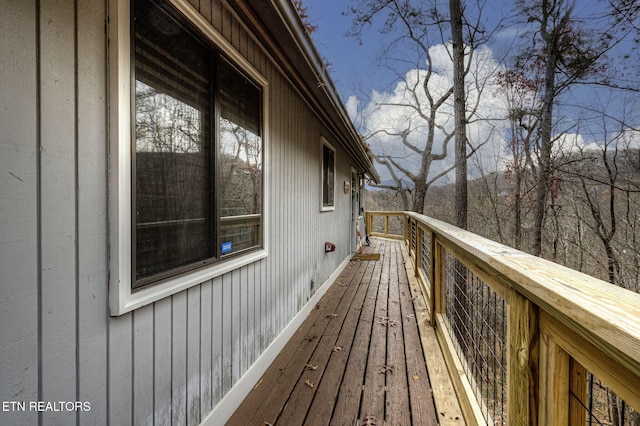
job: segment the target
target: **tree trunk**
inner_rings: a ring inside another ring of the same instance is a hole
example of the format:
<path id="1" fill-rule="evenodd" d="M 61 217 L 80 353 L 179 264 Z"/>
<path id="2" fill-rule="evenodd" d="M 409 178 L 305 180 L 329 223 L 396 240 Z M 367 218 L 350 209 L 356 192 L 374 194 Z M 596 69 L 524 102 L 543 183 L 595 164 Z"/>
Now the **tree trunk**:
<path id="1" fill-rule="evenodd" d="M 545 81 L 545 92 L 541 117 L 540 132 L 540 151 L 539 166 L 540 170 L 539 179 L 537 183 L 536 190 L 534 221 L 534 244 L 533 251 L 535 256 L 541 256 L 542 252 L 542 233 L 552 173 L 551 162 L 551 140 L 552 128 L 553 108 L 555 84 L 555 58 L 552 54 L 547 54 Z"/>
<path id="2" fill-rule="evenodd" d="M 414 184 L 414 193 L 413 200 L 412 211 L 420 214 L 424 213 L 424 205 L 427 191 L 426 178 L 422 178 L 417 180 Z"/>
<path id="3" fill-rule="evenodd" d="M 522 182 L 522 173 L 519 165 L 516 170 L 516 174 L 514 208 L 515 212 L 514 225 L 514 229 L 515 243 L 514 248 L 521 251 L 522 245 L 522 209 L 521 205 Z"/>
<path id="4" fill-rule="evenodd" d="M 467 206 L 468 198 L 467 194 L 466 115 L 464 76 L 464 45 L 462 33 L 462 10 L 460 0 L 449 0 L 452 37 L 453 59 L 453 67 L 454 75 L 453 80 L 455 135 L 455 168 L 456 172 L 455 187 L 455 225 L 463 229 L 467 229 Z M 467 346 L 461 343 L 466 340 L 465 330 L 468 323 L 468 313 L 466 269 L 462 263 L 457 260 L 454 262 L 455 274 L 455 299 L 454 304 L 456 337 L 461 344 L 462 349 Z"/>
<path id="5" fill-rule="evenodd" d="M 467 206 L 468 202 L 467 198 L 467 148 L 466 125 L 466 111 L 464 77 L 464 51 L 465 49 L 462 32 L 462 10 L 460 0 L 449 0 L 450 11 L 453 53 L 454 90 L 455 147 L 456 178 L 455 185 L 455 204 L 456 226 L 465 229 L 467 228 Z"/>

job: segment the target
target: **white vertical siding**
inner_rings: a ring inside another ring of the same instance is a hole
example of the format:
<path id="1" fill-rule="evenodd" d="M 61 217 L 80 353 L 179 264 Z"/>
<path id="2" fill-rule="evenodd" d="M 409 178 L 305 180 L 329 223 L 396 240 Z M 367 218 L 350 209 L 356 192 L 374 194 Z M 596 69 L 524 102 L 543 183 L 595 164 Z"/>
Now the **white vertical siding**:
<path id="1" fill-rule="evenodd" d="M 91 410 L 79 413 L 79 424 L 101 424 L 107 416 L 107 356 L 108 328 L 106 323 L 108 300 L 108 292 L 103 290 L 108 284 L 107 247 L 104 243 L 107 238 L 107 187 L 105 179 L 107 175 L 105 118 L 107 111 L 105 100 L 107 93 L 106 81 L 104 25 L 106 10 L 106 2 L 78 1 L 76 5 L 76 29 L 78 42 L 76 43 L 77 79 L 77 192 L 77 269 L 78 273 L 77 290 L 78 312 L 76 329 L 77 339 L 77 400 L 91 402 Z"/>
<path id="2" fill-rule="evenodd" d="M 223 287 L 222 278 L 218 277 L 212 281 L 212 304 L 215 304 L 215 308 L 212 309 L 211 344 L 211 393 L 212 407 L 221 400 L 224 394 L 223 387 L 223 350 L 224 346 L 223 335 L 223 311 L 221 308 L 223 300 Z"/>
<path id="3" fill-rule="evenodd" d="M 204 416 L 212 410 L 212 342 L 213 325 L 212 321 L 213 311 L 212 288 L 212 282 L 208 281 L 200 286 L 200 340 L 199 344 L 200 348 L 199 359 L 198 359 L 200 371 L 199 372 L 200 412 L 201 416 Z"/>
<path id="4" fill-rule="evenodd" d="M 40 352 L 40 399 L 50 401 L 75 401 L 77 373 L 76 344 L 76 291 L 77 287 L 76 254 L 77 235 L 76 230 L 76 145 L 77 141 L 76 128 L 75 48 L 74 44 L 75 14 L 73 2 L 60 0 L 40 3 L 39 35 L 40 55 L 39 79 L 40 97 L 40 198 L 41 292 L 40 327 L 41 331 Z M 75 412 L 44 412 L 40 415 L 45 423 L 54 421 L 72 424 L 75 420 Z"/>
<path id="5" fill-rule="evenodd" d="M 2 73 L 0 129 L 0 324 L 0 401 L 87 401 L 92 410 L 78 413 L 0 412 L 0 424 L 114 424 L 197 424 L 221 401 L 301 309 L 313 293 L 323 283 L 348 256 L 350 195 L 343 195 L 341 184 L 350 177 L 350 163 L 344 152 L 286 78 L 218 0 L 190 1 L 269 81 L 269 160 L 265 166 L 269 184 L 267 220 L 269 257 L 119 317 L 109 317 L 108 268 L 108 176 L 107 67 L 105 25 L 107 14 L 105 0 L 57 0 L 49 2 L 9 0 L 0 15 L 0 69 Z M 321 134 L 337 149 L 336 211 L 320 213 Z M 324 254 L 324 241 L 335 242 L 339 251 Z"/>
<path id="6" fill-rule="evenodd" d="M 154 367 L 153 376 L 153 391 L 154 405 L 153 409 L 154 425 L 169 424 L 172 417 L 172 368 L 171 364 L 172 360 L 172 338 L 171 334 L 172 324 L 172 308 L 173 302 L 172 298 L 167 298 L 154 304 L 153 358 L 147 362 L 152 362 Z"/>
<path id="7" fill-rule="evenodd" d="M 38 196 L 39 191 L 38 150 L 38 140 L 37 31 L 37 11 L 35 2 L 16 1 L 4 6 L 0 18 L 0 75 L 3 81 L 0 85 L 0 97 L 3 103 L 0 108 L 0 219 L 0 324 L 0 401 L 21 401 L 38 400 L 39 311 Z M 37 422 L 37 413 L 0 413 L 0 423 L 14 424 L 19 420 L 33 424 Z"/>
<path id="8" fill-rule="evenodd" d="M 154 340 L 154 308 L 152 304 L 139 309 L 133 313 L 133 372 L 132 376 L 133 386 L 133 423 L 136 425 L 153 425 L 153 410 L 154 406 L 153 395 L 154 385 L 153 381 L 154 375 L 153 367 L 154 349 L 153 338 Z"/>

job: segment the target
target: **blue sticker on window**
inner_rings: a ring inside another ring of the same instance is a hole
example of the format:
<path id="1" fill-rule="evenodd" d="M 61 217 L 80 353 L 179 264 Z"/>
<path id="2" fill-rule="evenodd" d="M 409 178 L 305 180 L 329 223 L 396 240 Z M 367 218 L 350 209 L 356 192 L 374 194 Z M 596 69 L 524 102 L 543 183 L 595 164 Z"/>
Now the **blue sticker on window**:
<path id="1" fill-rule="evenodd" d="M 228 253 L 232 251 L 232 242 L 230 241 L 228 242 L 223 242 L 221 246 L 221 253 L 224 254 Z"/>

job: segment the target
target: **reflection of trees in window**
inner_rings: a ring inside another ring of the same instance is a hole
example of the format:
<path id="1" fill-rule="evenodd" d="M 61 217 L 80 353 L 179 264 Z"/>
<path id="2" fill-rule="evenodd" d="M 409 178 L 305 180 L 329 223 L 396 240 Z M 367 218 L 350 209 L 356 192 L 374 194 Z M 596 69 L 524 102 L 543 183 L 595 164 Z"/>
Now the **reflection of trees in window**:
<path id="1" fill-rule="evenodd" d="M 140 81 L 136 81 L 136 152 L 155 152 L 196 153 L 201 151 L 202 121 L 201 112 L 197 109 L 166 94 L 158 91 L 152 87 Z"/>
<path id="2" fill-rule="evenodd" d="M 139 287 L 199 266 L 213 262 L 226 255 L 261 246 L 262 242 L 262 94 L 261 89 L 225 60 L 180 17 L 164 9 L 153 0 L 137 0 L 134 5 L 135 45 L 135 153 L 132 164 L 134 200 L 133 229 L 136 244 L 133 262 L 136 280 L 134 287 Z M 218 123 L 213 123 L 216 116 L 220 117 Z"/>
<path id="3" fill-rule="evenodd" d="M 221 216 L 234 216 L 260 213 L 261 195 L 262 164 L 261 163 L 262 155 L 261 138 L 244 128 L 222 117 L 220 128 L 220 134 L 221 146 L 220 151 L 222 175 L 221 208 Z"/>
<path id="4" fill-rule="evenodd" d="M 261 244 L 262 164 L 261 111 L 261 91 L 228 63 L 221 60 L 218 69 L 219 98 L 220 108 L 219 136 L 220 174 L 221 179 L 220 198 L 221 242 L 232 242 L 232 253 Z"/>
<path id="5" fill-rule="evenodd" d="M 207 160 L 208 154 L 203 146 L 203 114 L 197 109 L 142 82 L 136 81 L 136 189 L 138 278 L 153 274 L 169 266 L 175 267 L 185 263 L 190 263 L 211 256 L 209 206 L 209 174 Z"/>

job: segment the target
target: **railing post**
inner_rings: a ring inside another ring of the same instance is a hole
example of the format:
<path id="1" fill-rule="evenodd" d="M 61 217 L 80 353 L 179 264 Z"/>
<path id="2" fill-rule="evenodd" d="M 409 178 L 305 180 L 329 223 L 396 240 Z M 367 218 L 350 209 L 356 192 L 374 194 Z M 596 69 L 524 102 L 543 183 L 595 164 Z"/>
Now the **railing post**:
<path id="1" fill-rule="evenodd" d="M 540 338 L 540 356 L 539 411 L 539 424 L 550 425 L 569 425 L 569 389 L 570 363 L 568 354 L 561 348 L 549 334 L 542 332 Z"/>
<path id="2" fill-rule="evenodd" d="M 431 252 L 430 261 L 431 262 L 430 269 L 430 277 L 429 277 L 431 289 L 431 298 L 429 302 L 430 318 L 430 323 L 433 328 L 436 323 L 436 313 L 440 311 L 441 276 L 441 264 L 440 260 L 441 254 L 440 246 L 436 242 L 436 236 L 434 232 L 431 232 L 430 239 L 430 254 Z"/>
<path id="3" fill-rule="evenodd" d="M 373 220 L 377 217 L 379 216 L 376 214 L 374 216 L 373 212 L 370 216 L 370 227 L 371 225 L 370 232 L 372 233 L 375 231 L 374 226 Z"/>
<path id="4" fill-rule="evenodd" d="M 404 240 L 407 245 L 409 245 L 409 225 L 411 220 L 409 216 L 405 216 L 405 220 L 403 222 L 403 234 Z"/>
<path id="5" fill-rule="evenodd" d="M 411 244 L 410 240 L 411 218 L 407 217 L 405 222 L 404 220 L 403 231 L 403 237 L 409 253 L 411 252 Z"/>
<path id="6" fill-rule="evenodd" d="M 576 398 L 569 398 L 569 424 L 574 425 L 585 425 L 586 421 L 586 411 L 579 401 L 587 401 L 587 370 L 582 365 L 572 358 L 569 359 L 569 390 Z"/>
<path id="7" fill-rule="evenodd" d="M 416 238 L 415 261 L 415 275 L 417 278 L 422 267 L 422 244 L 423 232 L 420 226 L 416 223 Z"/>
<path id="8" fill-rule="evenodd" d="M 538 407 L 538 392 L 539 380 L 538 376 L 539 348 L 539 319 L 538 308 L 530 301 L 512 289 L 509 293 L 507 308 L 507 341 L 508 345 L 507 370 L 507 387 L 508 391 L 507 406 L 507 425 L 537 425 Z"/>
<path id="9" fill-rule="evenodd" d="M 371 215 L 368 211 L 365 211 L 364 224 L 365 222 L 365 232 L 366 234 L 370 234 L 372 230 L 370 221 Z"/>
<path id="10" fill-rule="evenodd" d="M 432 246 L 433 250 L 432 261 L 432 278 L 434 295 L 433 298 L 433 323 L 435 326 L 435 314 L 444 313 L 443 307 L 445 306 L 444 299 L 445 291 L 444 287 L 445 285 L 444 278 L 445 268 L 444 249 L 439 242 L 436 241 L 435 234 L 432 233 Z"/>

